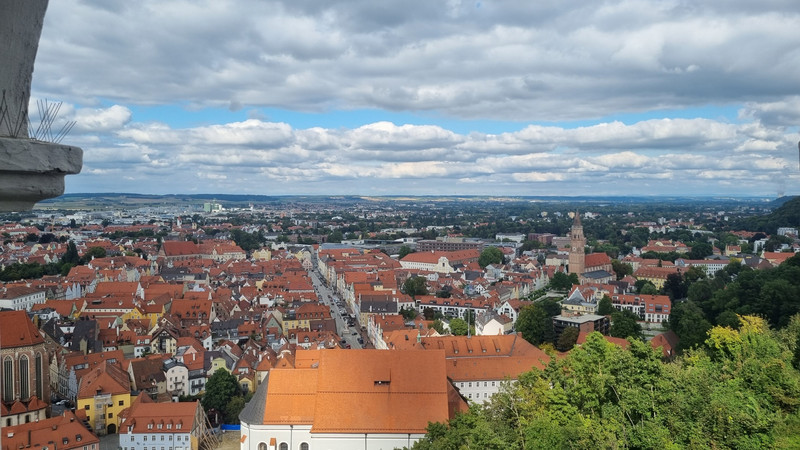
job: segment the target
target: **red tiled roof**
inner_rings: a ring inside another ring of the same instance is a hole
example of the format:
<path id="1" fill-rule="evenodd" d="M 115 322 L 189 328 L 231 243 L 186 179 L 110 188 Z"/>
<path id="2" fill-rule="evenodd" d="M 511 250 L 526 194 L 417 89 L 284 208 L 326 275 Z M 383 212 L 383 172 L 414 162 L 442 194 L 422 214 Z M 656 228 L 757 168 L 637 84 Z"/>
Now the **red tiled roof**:
<path id="1" fill-rule="evenodd" d="M 130 383 L 128 374 L 115 364 L 100 364 L 95 368 L 82 376 L 80 382 L 77 398 L 90 398 L 95 396 L 98 390 L 105 394 L 119 394 L 130 393 Z"/>
<path id="2" fill-rule="evenodd" d="M 187 241 L 164 241 L 162 244 L 162 249 L 166 256 L 173 256 L 196 255 L 200 255 L 200 250 L 195 242 Z"/>
<path id="3" fill-rule="evenodd" d="M 53 448 L 68 450 L 98 447 L 99 441 L 98 437 L 86 429 L 80 420 L 75 414 L 67 410 L 60 416 L 14 426 L 4 427 L 2 439 L 3 449 L 34 448 L 43 448 L 48 443 L 55 443 Z"/>
<path id="4" fill-rule="evenodd" d="M 32 322 L 25 311 L 0 311 L 0 348 L 9 348 L 24 347 L 44 343 L 44 340 L 41 335 Z"/>
<path id="5" fill-rule="evenodd" d="M 272 369 L 269 376 L 267 399 L 265 407 L 264 424 L 312 424 L 312 432 L 329 433 L 424 433 L 429 422 L 444 422 L 449 419 L 448 386 L 443 352 L 437 351 L 325 350 L 319 352 L 319 363 L 317 369 Z M 344 404 L 358 404 L 358 408 L 344 415 L 341 409 Z M 302 359 L 302 350 L 297 350 L 298 358 Z"/>
<path id="6" fill-rule="evenodd" d="M 199 414 L 200 402 L 181 402 L 153 403 L 145 396 L 140 395 L 132 404 L 120 422 L 120 433 L 128 433 L 128 427 L 132 427 L 131 433 L 189 433 L 194 429 L 195 419 Z"/>

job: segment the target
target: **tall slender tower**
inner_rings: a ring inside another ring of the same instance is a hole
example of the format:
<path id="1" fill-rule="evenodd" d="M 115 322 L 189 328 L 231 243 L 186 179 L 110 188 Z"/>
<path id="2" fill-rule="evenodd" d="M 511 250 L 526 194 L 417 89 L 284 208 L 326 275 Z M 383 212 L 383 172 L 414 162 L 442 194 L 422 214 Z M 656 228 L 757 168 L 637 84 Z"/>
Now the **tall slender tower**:
<path id="1" fill-rule="evenodd" d="M 585 250 L 586 240 L 583 233 L 583 229 L 578 211 L 576 210 L 573 224 L 571 228 L 570 237 L 569 270 L 570 274 L 575 273 L 580 278 L 584 271 L 585 265 Z"/>

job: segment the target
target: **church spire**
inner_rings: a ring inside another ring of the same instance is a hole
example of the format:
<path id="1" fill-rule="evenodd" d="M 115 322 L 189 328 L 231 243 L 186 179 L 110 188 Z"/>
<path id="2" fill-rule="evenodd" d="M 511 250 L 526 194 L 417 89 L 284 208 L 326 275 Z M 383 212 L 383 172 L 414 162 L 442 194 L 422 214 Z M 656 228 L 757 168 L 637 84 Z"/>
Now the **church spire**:
<path id="1" fill-rule="evenodd" d="M 583 232 L 583 228 L 580 219 L 579 213 L 576 209 L 573 223 L 570 234 L 570 251 L 568 260 L 569 262 L 569 274 L 574 273 L 578 275 L 579 280 L 584 271 L 585 265 L 585 250 L 586 240 Z"/>

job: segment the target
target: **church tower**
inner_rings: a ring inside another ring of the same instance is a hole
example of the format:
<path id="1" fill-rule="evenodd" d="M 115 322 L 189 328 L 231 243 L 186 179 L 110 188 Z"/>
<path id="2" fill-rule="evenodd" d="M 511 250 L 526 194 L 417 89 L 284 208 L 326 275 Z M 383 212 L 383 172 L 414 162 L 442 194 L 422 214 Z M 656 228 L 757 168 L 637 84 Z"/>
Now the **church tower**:
<path id="1" fill-rule="evenodd" d="M 569 270 L 570 274 L 575 273 L 580 278 L 584 271 L 585 265 L 585 250 L 586 240 L 583 233 L 583 229 L 578 211 L 576 210 L 573 224 L 571 228 L 570 237 Z"/>

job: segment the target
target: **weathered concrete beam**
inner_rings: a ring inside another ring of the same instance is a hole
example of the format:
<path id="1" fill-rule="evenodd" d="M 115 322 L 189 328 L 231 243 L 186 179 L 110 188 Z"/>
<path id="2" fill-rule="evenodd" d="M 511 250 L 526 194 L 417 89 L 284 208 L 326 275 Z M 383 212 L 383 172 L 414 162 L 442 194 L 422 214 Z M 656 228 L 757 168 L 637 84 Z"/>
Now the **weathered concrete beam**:
<path id="1" fill-rule="evenodd" d="M 36 202 L 62 195 L 65 189 L 64 178 L 66 174 L 76 174 L 80 172 L 82 165 L 83 151 L 77 147 L 25 139 L 0 137 L 0 211 L 15 211 L 30 210 Z"/>

